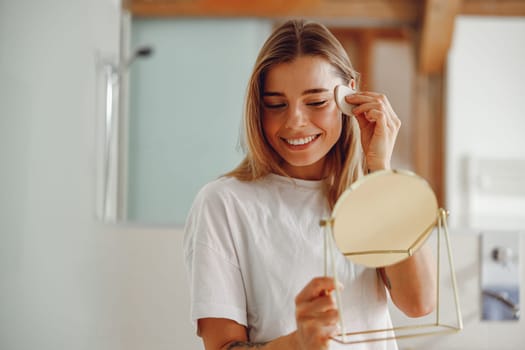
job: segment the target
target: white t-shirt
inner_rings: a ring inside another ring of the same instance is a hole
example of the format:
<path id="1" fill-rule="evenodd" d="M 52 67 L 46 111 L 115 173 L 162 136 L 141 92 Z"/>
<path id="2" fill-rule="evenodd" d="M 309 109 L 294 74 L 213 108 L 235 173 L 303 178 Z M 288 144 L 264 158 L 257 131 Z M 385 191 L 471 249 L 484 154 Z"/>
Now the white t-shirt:
<path id="1" fill-rule="evenodd" d="M 261 179 L 251 182 L 243 182 L 233 178 L 221 178 L 206 185 L 196 197 L 186 223 L 184 243 L 185 261 L 189 276 L 191 300 L 191 317 L 193 321 L 209 317 L 230 319 L 247 327 L 250 341 L 255 342 L 269 341 L 292 332 L 296 329 L 295 310 L 295 297 L 313 277 L 324 276 L 324 259 L 323 230 L 319 224 L 320 219 L 329 217 L 329 209 L 322 188 L 323 182 L 293 179 L 271 174 Z M 345 287 L 342 293 L 345 331 L 361 331 L 373 329 L 387 329 L 392 327 L 387 305 L 386 291 L 375 270 L 357 266 L 348 261 L 341 253 L 337 252 L 336 261 L 338 277 Z M 398 349 L 395 341 L 355 344 L 351 349 Z M 331 342 L 331 349 L 346 348 L 335 342 Z"/>

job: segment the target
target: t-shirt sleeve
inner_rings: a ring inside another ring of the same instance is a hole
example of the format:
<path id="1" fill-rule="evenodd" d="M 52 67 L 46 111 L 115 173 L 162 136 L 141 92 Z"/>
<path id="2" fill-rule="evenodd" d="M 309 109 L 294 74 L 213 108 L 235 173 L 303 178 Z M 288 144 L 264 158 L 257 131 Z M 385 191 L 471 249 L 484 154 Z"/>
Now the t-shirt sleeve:
<path id="1" fill-rule="evenodd" d="M 188 274 L 191 300 L 191 318 L 194 323 L 201 318 L 224 318 L 233 320 L 242 325 L 247 326 L 246 305 L 246 295 L 235 244 L 230 222 L 233 218 L 231 205 L 225 197 L 216 187 L 208 185 L 201 190 L 195 200 L 185 225 L 184 249 L 186 270 Z"/>

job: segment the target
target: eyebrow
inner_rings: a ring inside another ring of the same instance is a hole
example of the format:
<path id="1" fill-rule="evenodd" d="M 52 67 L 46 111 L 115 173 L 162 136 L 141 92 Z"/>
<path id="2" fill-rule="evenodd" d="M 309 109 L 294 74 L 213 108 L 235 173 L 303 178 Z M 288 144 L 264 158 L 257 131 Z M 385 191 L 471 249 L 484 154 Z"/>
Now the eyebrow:
<path id="1" fill-rule="evenodd" d="M 309 89 L 302 92 L 302 95 L 313 94 L 327 92 L 329 92 L 329 90 L 324 88 L 312 88 L 314 89 Z M 285 96 L 284 93 L 280 92 L 267 91 L 263 92 L 263 96 Z"/>

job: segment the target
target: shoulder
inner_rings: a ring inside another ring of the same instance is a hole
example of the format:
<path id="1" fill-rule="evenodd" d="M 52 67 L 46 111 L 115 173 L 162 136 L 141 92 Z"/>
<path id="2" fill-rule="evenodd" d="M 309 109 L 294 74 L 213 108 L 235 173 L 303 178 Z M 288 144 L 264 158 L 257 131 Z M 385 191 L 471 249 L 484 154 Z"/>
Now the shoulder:
<path id="1" fill-rule="evenodd" d="M 267 197 L 272 197 L 271 193 L 279 190 L 267 175 L 255 180 L 247 181 L 240 180 L 234 177 L 225 176 L 210 182 L 203 186 L 196 196 L 194 205 L 203 204 L 207 203 L 213 205 L 246 205 L 250 203 L 254 203 L 264 202 Z"/>
<path id="2" fill-rule="evenodd" d="M 233 177 L 222 177 L 208 183 L 200 189 L 195 199 L 195 205 L 208 203 L 213 205 L 224 204 L 232 201 L 233 199 L 238 198 L 255 191 L 258 185 L 258 181 L 241 181 Z"/>
<path id="3" fill-rule="evenodd" d="M 223 220 L 231 219 L 239 215 L 245 207 L 259 203 L 261 199 L 261 192 L 264 192 L 263 188 L 267 187 L 263 181 L 241 181 L 232 177 L 222 177 L 208 183 L 200 189 L 196 196 L 192 205 L 187 219 L 190 221 L 204 219 Z"/>
<path id="4" fill-rule="evenodd" d="M 234 251 L 233 244 L 238 233 L 238 223 L 244 222 L 244 208 L 250 205 L 247 198 L 257 198 L 253 194 L 255 182 L 246 182 L 230 177 L 222 177 L 208 183 L 202 187 L 196 196 L 186 220 L 185 229 L 185 249 L 187 254 L 192 252 L 196 243 L 209 247 L 215 251 Z"/>

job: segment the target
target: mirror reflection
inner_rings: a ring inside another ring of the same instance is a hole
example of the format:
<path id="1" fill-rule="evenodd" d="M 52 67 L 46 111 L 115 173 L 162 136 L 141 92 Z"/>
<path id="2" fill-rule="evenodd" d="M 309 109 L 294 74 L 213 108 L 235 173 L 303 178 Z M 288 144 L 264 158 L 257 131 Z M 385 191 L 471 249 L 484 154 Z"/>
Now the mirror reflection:
<path id="1" fill-rule="evenodd" d="M 119 221 L 182 226 L 197 191 L 206 183 L 235 167 L 243 157 L 239 136 L 245 92 L 249 74 L 261 45 L 278 21 L 267 19 L 241 19 L 136 18 L 130 17 L 123 27 L 123 39 L 128 42 L 124 50 L 129 52 L 139 47 L 152 47 L 155 53 L 146 59 L 138 60 L 131 66 L 123 88 L 122 129 L 125 136 L 121 144 L 119 210 Z M 403 126 L 397 141 L 393 162 L 398 168 L 413 169 L 410 146 L 413 141 L 411 135 L 412 93 L 415 69 L 411 29 L 407 27 L 361 27 L 350 21 L 346 24 L 325 22 L 345 47 L 360 74 L 361 88 L 380 91 L 388 95 L 403 122 Z"/>
<path id="2" fill-rule="evenodd" d="M 194 20 L 184 19 L 172 20 L 132 19 L 131 24 L 131 48 L 146 43 L 155 48 L 156 55 L 133 66 L 130 72 L 127 168 L 126 219 L 132 221 L 181 225 L 184 221 L 193 197 L 202 185 L 231 169 L 240 161 L 242 154 L 238 144 L 238 138 L 246 83 L 258 49 L 271 27 L 269 21 L 253 20 Z"/>

